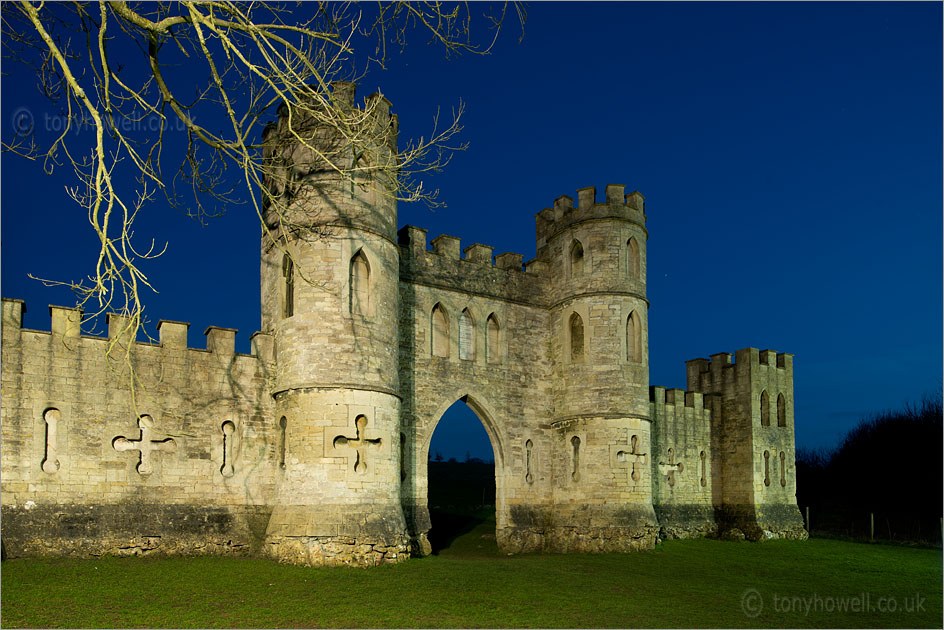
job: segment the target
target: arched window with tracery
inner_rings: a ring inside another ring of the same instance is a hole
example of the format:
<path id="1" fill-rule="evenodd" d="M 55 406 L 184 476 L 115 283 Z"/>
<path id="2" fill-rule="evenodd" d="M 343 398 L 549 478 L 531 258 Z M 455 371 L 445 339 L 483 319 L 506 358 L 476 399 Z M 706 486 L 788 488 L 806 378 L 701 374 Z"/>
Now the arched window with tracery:
<path id="1" fill-rule="evenodd" d="M 459 317 L 459 358 L 462 360 L 474 360 L 475 356 L 475 332 L 474 321 L 468 309 L 464 309 Z"/>
<path id="2" fill-rule="evenodd" d="M 500 337 L 500 326 L 494 313 L 489 315 L 487 322 L 486 359 L 488 363 L 499 363 L 501 360 Z"/>
<path id="3" fill-rule="evenodd" d="M 584 363 L 584 326 L 583 321 L 579 314 L 573 313 L 570 318 L 569 324 L 571 359 L 571 363 Z"/>
<path id="4" fill-rule="evenodd" d="M 580 241 L 575 239 L 572 244 L 570 250 L 571 272 L 572 277 L 576 277 L 582 275 L 584 272 L 584 250 Z"/>
<path id="5" fill-rule="evenodd" d="M 641 323 L 637 314 L 633 311 L 627 319 L 626 328 L 626 336 L 627 360 L 633 362 L 641 362 L 642 356 Z"/>
<path id="6" fill-rule="evenodd" d="M 449 357 L 449 333 L 448 320 L 445 311 L 441 305 L 437 303 L 434 307 L 431 314 L 431 352 L 433 356 L 445 357 Z"/>
<path id="7" fill-rule="evenodd" d="M 370 275 L 370 267 L 366 256 L 361 249 L 352 258 L 350 264 L 350 300 L 349 307 L 352 314 L 368 315 L 370 306 L 370 293 L 369 289 Z"/>

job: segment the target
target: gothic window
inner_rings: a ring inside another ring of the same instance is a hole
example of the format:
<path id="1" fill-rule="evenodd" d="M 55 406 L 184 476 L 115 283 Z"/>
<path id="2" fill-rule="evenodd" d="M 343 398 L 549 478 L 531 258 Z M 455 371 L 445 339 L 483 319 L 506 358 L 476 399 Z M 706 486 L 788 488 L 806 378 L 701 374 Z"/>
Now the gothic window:
<path id="1" fill-rule="evenodd" d="M 785 398 L 783 394 L 779 394 L 777 401 L 777 427 L 786 427 L 786 407 Z"/>
<path id="2" fill-rule="evenodd" d="M 640 362 L 642 359 L 641 327 L 639 319 L 634 310 L 627 319 L 626 333 L 627 361 Z"/>
<path id="3" fill-rule="evenodd" d="M 631 278 L 636 279 L 640 278 L 641 274 L 640 254 L 638 244 L 635 238 L 631 237 L 627 242 L 628 273 Z"/>
<path id="4" fill-rule="evenodd" d="M 474 321 L 468 309 L 464 309 L 459 317 L 459 358 L 462 360 L 474 360 L 475 356 L 475 336 Z"/>
<path id="5" fill-rule="evenodd" d="M 292 259 L 287 253 L 283 257 L 283 276 L 285 280 L 283 307 L 283 317 L 287 318 L 293 316 L 294 312 L 294 264 Z"/>
<path id="6" fill-rule="evenodd" d="M 570 252 L 571 268 L 571 273 L 572 277 L 576 277 L 582 275 L 584 270 L 584 251 L 582 245 L 579 240 L 574 240 L 571 246 Z"/>
<path id="7" fill-rule="evenodd" d="M 488 363 L 497 363 L 501 361 L 500 338 L 500 327 L 494 314 L 490 314 L 487 320 L 487 334 L 486 357 Z"/>
<path id="8" fill-rule="evenodd" d="M 369 286 L 370 268 L 367 259 L 362 250 L 360 250 L 351 258 L 350 269 L 350 312 L 353 314 L 357 313 L 363 315 L 369 315 Z"/>
<path id="9" fill-rule="evenodd" d="M 584 326 L 583 321 L 579 314 L 573 313 L 570 318 L 569 326 L 570 332 L 570 337 L 571 363 L 583 363 L 584 359 Z"/>
<path id="10" fill-rule="evenodd" d="M 449 357 L 449 330 L 447 317 L 445 311 L 441 305 L 437 304 L 433 309 L 431 317 L 431 342 L 432 356 Z"/>
<path id="11" fill-rule="evenodd" d="M 764 390 L 761 395 L 761 399 L 760 403 L 761 407 L 761 426 L 770 426 L 770 407 L 769 396 L 766 390 Z"/>

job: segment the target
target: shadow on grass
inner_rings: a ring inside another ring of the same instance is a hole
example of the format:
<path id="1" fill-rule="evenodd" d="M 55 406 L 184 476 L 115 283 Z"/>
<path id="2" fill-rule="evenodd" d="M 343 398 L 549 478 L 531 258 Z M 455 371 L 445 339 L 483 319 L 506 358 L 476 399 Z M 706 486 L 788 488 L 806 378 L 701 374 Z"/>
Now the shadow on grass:
<path id="1" fill-rule="evenodd" d="M 495 519 L 494 506 L 483 506 L 473 510 L 430 508 L 431 528 L 428 535 L 433 555 L 439 555 L 443 552 L 451 556 L 461 556 L 498 555 L 495 537 Z"/>

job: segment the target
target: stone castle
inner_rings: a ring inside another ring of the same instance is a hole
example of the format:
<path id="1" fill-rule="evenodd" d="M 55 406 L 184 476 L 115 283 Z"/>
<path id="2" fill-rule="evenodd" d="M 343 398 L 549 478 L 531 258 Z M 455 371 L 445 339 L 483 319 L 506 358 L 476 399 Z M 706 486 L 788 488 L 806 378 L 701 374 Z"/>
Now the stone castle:
<path id="1" fill-rule="evenodd" d="M 252 354 L 234 353 L 236 330 L 210 326 L 205 348 L 187 348 L 187 322 L 159 321 L 159 343 L 138 343 L 120 315 L 108 316 L 108 338 L 81 334 L 82 311 L 52 305 L 50 332 L 22 329 L 23 301 L 2 300 L 2 540 L 8 556 L 168 553 L 254 553 L 293 563 L 374 565 L 428 553 L 427 464 L 430 438 L 446 408 L 463 399 L 481 419 L 495 452 L 497 543 L 503 552 L 609 552 L 651 548 L 661 538 L 717 535 L 753 539 L 806 536 L 795 498 L 793 355 L 749 348 L 686 362 L 687 390 L 649 386 L 646 216 L 643 195 L 609 184 L 601 201 L 593 187 L 559 198 L 536 216 L 537 254 L 532 261 L 476 243 L 461 249 L 459 239 L 441 234 L 427 247 L 427 231 L 408 225 L 397 231 L 397 205 L 382 174 L 345 184 L 306 147 L 287 141 L 285 115 L 265 132 L 266 155 L 284 176 L 274 181 L 261 254 L 262 331 L 252 335 Z M 397 119 L 384 97 L 373 95 L 368 123 L 384 132 L 370 159 L 389 159 L 396 151 Z M 105 361 L 109 343 L 127 349 L 141 385 L 131 397 L 127 363 Z M 355 112 L 353 85 L 335 84 L 332 97 Z M 312 129 L 318 143 L 333 142 L 330 130 Z M 318 234 L 298 228 L 317 218 Z"/>

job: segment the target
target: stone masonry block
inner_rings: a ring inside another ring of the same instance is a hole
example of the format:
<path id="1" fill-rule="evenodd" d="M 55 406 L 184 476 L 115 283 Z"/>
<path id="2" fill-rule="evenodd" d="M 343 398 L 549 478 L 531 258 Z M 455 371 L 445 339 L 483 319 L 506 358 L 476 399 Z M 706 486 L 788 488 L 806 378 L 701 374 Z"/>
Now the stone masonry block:
<path id="1" fill-rule="evenodd" d="M 186 322 L 179 322 L 167 320 L 159 320 L 157 327 L 160 343 L 163 347 L 170 348 L 183 349 L 187 348 L 187 335 L 190 324 Z"/>
<path id="2" fill-rule="evenodd" d="M 492 257 L 493 247 L 476 243 L 469 246 L 463 249 L 463 253 L 465 254 L 465 259 L 469 261 L 481 264 L 492 265 Z"/>
<path id="3" fill-rule="evenodd" d="M 225 355 L 231 355 L 235 353 L 235 337 L 237 329 L 209 326 L 204 333 L 207 338 L 207 350 L 216 354 Z"/>
<path id="4" fill-rule="evenodd" d="M 592 186 L 578 189 L 578 207 L 583 210 L 588 208 L 595 203 L 596 191 L 596 186 Z"/>
<path id="5" fill-rule="evenodd" d="M 625 201 L 624 198 L 625 185 L 608 184 L 605 189 L 606 200 L 608 204 L 623 205 Z"/>
<path id="6" fill-rule="evenodd" d="M 451 259 L 459 259 L 460 249 L 460 239 L 455 237 L 443 234 L 434 238 L 431 242 L 435 253 Z"/>
<path id="7" fill-rule="evenodd" d="M 81 333 L 81 323 L 83 314 L 82 310 L 76 308 L 64 307 L 50 305 L 49 309 L 51 317 L 51 331 L 54 336 L 59 336 L 67 338 L 72 338 L 79 337 Z"/>
<path id="8" fill-rule="evenodd" d="M 523 255 L 509 252 L 496 255 L 495 258 L 495 263 L 498 268 L 518 271 L 522 271 Z"/>

